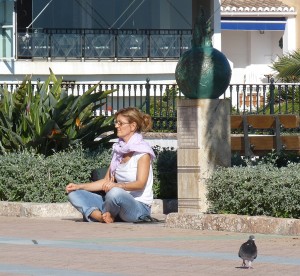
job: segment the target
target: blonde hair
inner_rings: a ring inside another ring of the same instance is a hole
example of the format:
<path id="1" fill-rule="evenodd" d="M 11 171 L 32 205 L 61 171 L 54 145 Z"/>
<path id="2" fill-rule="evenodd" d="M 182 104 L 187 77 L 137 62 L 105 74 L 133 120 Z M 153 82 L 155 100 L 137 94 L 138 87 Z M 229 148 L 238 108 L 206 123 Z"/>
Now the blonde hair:
<path id="1" fill-rule="evenodd" d="M 137 108 L 135 107 L 128 107 L 126 108 L 120 109 L 119 111 L 114 114 L 115 119 L 119 116 L 117 115 L 121 115 L 127 118 L 128 122 L 131 123 L 135 122 L 137 126 L 136 132 L 146 132 L 152 130 L 153 123 L 152 120 L 151 116 L 145 113 L 144 113 Z"/>

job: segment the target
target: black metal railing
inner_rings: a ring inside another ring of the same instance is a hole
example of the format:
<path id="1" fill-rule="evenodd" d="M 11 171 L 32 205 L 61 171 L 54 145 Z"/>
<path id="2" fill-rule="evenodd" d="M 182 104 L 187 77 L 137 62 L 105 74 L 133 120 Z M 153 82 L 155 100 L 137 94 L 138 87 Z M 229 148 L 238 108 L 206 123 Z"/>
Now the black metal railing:
<path id="1" fill-rule="evenodd" d="M 17 55 L 19 59 L 25 58 L 30 59 L 34 58 L 67 59 L 178 59 L 184 51 L 188 50 L 191 46 L 192 30 L 167 30 L 157 29 L 147 30 L 89 29 L 30 29 L 30 32 L 23 31 L 19 30 L 17 38 Z"/>
<path id="2" fill-rule="evenodd" d="M 95 115 L 101 115 L 109 116 L 113 114 L 121 108 L 129 106 L 135 106 L 142 109 L 153 117 L 154 123 L 154 130 L 159 131 L 176 131 L 177 112 L 176 105 L 177 99 L 184 98 L 184 94 L 180 93 L 176 84 L 152 84 L 148 78 L 145 83 L 137 84 L 99 84 L 99 90 L 103 91 L 113 89 L 117 90 L 106 97 L 105 104 L 96 111 Z M 221 97 L 221 98 L 230 100 L 231 106 L 231 114 L 295 114 L 300 115 L 300 83 L 271 83 L 269 84 L 230 84 L 227 90 Z M 63 87 L 67 90 L 69 94 L 80 95 L 89 89 L 93 84 L 62 83 Z M 8 91 L 15 91 L 19 85 L 14 83 L 7 83 Z M 32 83 L 33 89 L 37 90 L 37 85 Z M 0 88 L 5 85 L 0 82 Z"/>

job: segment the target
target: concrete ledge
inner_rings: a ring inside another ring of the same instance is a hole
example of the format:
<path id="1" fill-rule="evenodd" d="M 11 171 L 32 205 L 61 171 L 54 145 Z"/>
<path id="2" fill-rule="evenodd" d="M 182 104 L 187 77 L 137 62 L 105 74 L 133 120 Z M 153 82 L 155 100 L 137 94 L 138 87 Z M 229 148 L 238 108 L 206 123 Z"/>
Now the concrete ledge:
<path id="1" fill-rule="evenodd" d="M 18 202 L 14 202 L 0 201 L 0 216 L 30 217 L 43 217 L 47 218 L 54 217 L 67 217 L 82 218 L 81 214 L 68 202 L 64 203 L 36 203 Z M 165 200 L 155 199 L 152 208 L 152 214 L 166 214 L 172 212 L 177 212 L 177 200 Z"/>
<path id="2" fill-rule="evenodd" d="M 165 226 L 172 228 L 179 228 L 201 230 L 208 230 L 251 233 L 272 234 L 287 235 L 300 235 L 300 219 L 291 219 L 277 218 L 262 216 L 249 216 L 233 215 L 211 214 L 181 214 L 177 213 L 177 200 L 165 200 L 155 199 L 152 208 L 152 216 L 166 214 L 166 219 Z M 81 214 L 68 202 L 64 203 L 47 204 L 39 203 L 9 202 L 0 201 L 0 216 L 25 217 L 64 218 L 82 218 Z"/>
<path id="3" fill-rule="evenodd" d="M 277 218 L 262 216 L 250 216 L 232 215 L 210 214 L 189 214 L 169 213 L 166 218 L 166 226 L 172 228 L 196 229 L 201 230 L 208 230 L 250 233 L 273 234 L 286 235 L 300 235 L 300 219 L 291 219 Z"/>
<path id="4" fill-rule="evenodd" d="M 69 203 L 59 203 L 53 204 L 35 203 L 13 202 L 5 202 L 1 201 L 0 204 L 0 215 L 3 216 L 29 217 L 43 217 L 47 218 L 54 217 L 73 217 L 78 218 L 82 217 L 78 211 Z"/>

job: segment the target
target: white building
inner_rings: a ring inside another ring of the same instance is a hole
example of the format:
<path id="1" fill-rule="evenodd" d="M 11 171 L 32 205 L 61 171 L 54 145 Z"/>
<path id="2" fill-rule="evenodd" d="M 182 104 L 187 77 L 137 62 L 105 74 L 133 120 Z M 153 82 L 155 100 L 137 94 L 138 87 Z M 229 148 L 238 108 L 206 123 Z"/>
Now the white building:
<path id="1" fill-rule="evenodd" d="M 0 0 L 0 82 L 19 82 L 27 75 L 33 75 L 33 78 L 42 80 L 48 77 L 50 67 L 56 75 L 63 76 L 65 81 L 71 81 L 77 83 L 91 83 L 100 81 L 104 83 L 145 83 L 146 78 L 150 78 L 151 83 L 175 83 L 174 73 L 180 54 L 189 48 L 193 23 L 200 5 L 214 18 L 214 32 L 213 41 L 214 47 L 222 51 L 232 64 L 233 73 L 231 83 L 260 83 L 267 82 L 267 75 L 271 73 L 270 64 L 279 55 L 297 49 L 296 36 L 298 27 L 296 23 L 297 9 L 278 0 L 261 1 L 231 0 L 222 0 L 219 7 L 219 0 L 62 0 Z"/>
<path id="2" fill-rule="evenodd" d="M 270 1 L 223 1 L 221 9 L 222 21 L 221 25 L 222 33 L 222 51 L 233 64 L 233 74 L 231 83 L 259 83 L 268 81 L 268 75 L 273 74 L 270 67 L 271 63 L 284 53 L 290 52 L 296 50 L 296 36 L 297 32 L 296 21 L 296 10 L 280 1 L 268 0 Z"/>

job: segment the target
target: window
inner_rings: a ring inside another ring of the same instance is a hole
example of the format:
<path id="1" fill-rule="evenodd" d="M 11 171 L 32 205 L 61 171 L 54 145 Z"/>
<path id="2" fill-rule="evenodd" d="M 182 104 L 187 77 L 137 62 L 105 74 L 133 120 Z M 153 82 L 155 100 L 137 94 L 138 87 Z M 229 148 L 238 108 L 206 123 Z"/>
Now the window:
<path id="1" fill-rule="evenodd" d="M 13 32 L 14 12 L 14 1 L 12 0 L 0 0 L 0 59 L 12 59 L 14 56 L 14 45 L 13 41 L 14 41 L 13 35 L 14 31 Z"/>

